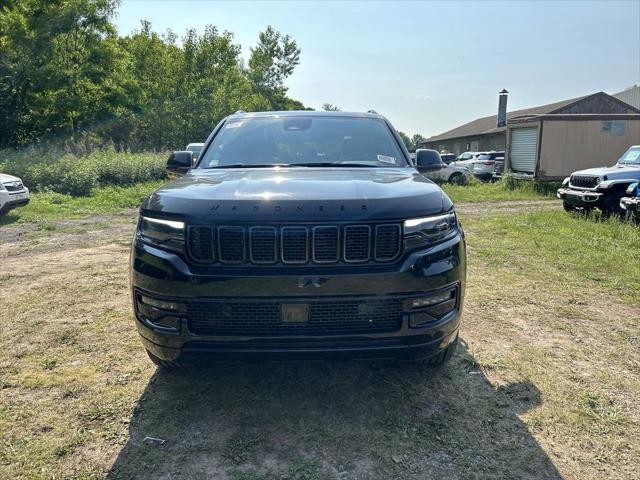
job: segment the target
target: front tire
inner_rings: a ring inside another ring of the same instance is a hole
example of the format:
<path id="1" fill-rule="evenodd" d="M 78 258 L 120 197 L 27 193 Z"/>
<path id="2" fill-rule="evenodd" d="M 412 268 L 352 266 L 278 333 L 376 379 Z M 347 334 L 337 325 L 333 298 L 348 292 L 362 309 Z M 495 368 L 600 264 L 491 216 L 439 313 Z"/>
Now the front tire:
<path id="1" fill-rule="evenodd" d="M 181 363 L 179 360 L 169 361 L 163 360 L 159 358 L 147 349 L 145 349 L 147 354 L 153 363 L 158 367 L 163 370 L 169 370 L 179 368 L 183 365 Z"/>
<path id="2" fill-rule="evenodd" d="M 457 185 L 463 185 L 467 183 L 466 178 L 462 173 L 453 173 L 449 178 L 449 183 L 451 183 Z"/>
<path id="3" fill-rule="evenodd" d="M 454 355 L 458 345 L 458 336 L 457 334 L 455 340 L 447 347 L 442 351 L 436 355 L 429 357 L 418 362 L 421 365 L 427 368 L 434 369 L 439 369 L 444 367 Z"/>

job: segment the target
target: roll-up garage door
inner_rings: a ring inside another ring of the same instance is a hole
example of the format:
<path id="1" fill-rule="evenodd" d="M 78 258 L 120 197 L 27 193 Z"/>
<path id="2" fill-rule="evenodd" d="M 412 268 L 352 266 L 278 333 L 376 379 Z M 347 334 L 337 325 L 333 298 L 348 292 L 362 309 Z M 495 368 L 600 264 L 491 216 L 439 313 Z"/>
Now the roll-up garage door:
<path id="1" fill-rule="evenodd" d="M 511 130 L 510 155 L 510 164 L 513 171 L 533 174 L 535 171 L 537 152 L 538 128 L 534 127 L 531 128 L 515 128 Z"/>

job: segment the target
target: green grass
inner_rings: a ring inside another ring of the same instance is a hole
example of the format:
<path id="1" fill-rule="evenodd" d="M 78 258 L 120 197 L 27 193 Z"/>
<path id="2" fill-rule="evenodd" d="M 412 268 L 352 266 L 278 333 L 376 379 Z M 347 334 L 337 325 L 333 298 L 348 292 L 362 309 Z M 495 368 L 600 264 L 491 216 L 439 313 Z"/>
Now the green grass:
<path id="1" fill-rule="evenodd" d="M 519 181 L 504 179 L 500 181 L 492 183 L 485 183 L 475 180 L 466 185 L 443 184 L 441 186 L 454 203 L 474 202 L 539 200 L 555 198 L 555 194 L 558 184 L 554 182 L 541 183 L 530 181 Z"/>
<path id="2" fill-rule="evenodd" d="M 474 254 L 507 267 L 520 270 L 523 276 L 543 269 L 543 274 L 579 284 L 585 281 L 594 282 L 620 295 L 640 301 L 640 251 L 638 244 L 640 229 L 636 225 L 613 218 L 604 221 L 596 216 L 586 217 L 578 214 L 570 215 L 563 211 L 525 213 L 517 215 L 500 215 L 466 218 L 463 222 L 463 226 L 473 232 L 474 244 Z"/>
<path id="3" fill-rule="evenodd" d="M 75 197 L 68 195 L 56 193 L 36 193 L 31 195 L 31 201 L 27 206 L 10 211 L 6 216 L 0 217 L 0 225 L 18 222 L 41 222 L 71 219 L 91 215 L 101 215 L 116 214 L 126 209 L 138 207 L 150 193 L 165 182 L 159 181 L 153 181 L 126 187 L 109 186 L 95 188 L 91 196 L 85 197 Z"/>

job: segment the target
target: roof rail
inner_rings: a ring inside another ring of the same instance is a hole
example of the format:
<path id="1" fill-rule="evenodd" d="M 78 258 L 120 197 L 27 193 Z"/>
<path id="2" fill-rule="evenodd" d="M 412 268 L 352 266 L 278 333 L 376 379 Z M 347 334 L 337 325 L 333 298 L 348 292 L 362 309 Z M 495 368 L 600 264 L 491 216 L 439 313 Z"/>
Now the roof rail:
<path id="1" fill-rule="evenodd" d="M 366 113 L 373 114 L 377 114 L 379 113 L 372 109 L 368 110 Z"/>
<path id="2" fill-rule="evenodd" d="M 238 111 L 234 112 L 234 114 L 245 113 L 247 113 L 243 110 L 236 110 Z"/>

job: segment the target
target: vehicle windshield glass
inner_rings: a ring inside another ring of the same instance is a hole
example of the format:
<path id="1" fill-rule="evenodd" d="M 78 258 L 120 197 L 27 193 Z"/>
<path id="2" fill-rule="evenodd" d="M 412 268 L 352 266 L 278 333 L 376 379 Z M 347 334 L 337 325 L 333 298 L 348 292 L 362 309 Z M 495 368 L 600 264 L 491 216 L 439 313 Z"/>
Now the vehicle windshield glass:
<path id="1" fill-rule="evenodd" d="M 617 163 L 623 164 L 627 164 L 640 165 L 640 147 L 633 147 L 628 150 L 625 153 L 620 159 Z"/>
<path id="2" fill-rule="evenodd" d="M 406 166 L 407 162 L 390 130 L 384 121 L 374 118 L 346 117 L 278 116 L 262 118 L 238 118 L 227 121 L 215 137 L 200 162 L 199 168 L 223 168 L 227 166 L 294 165 L 316 164 L 322 166 L 347 164 L 359 166 L 386 167 Z"/>

